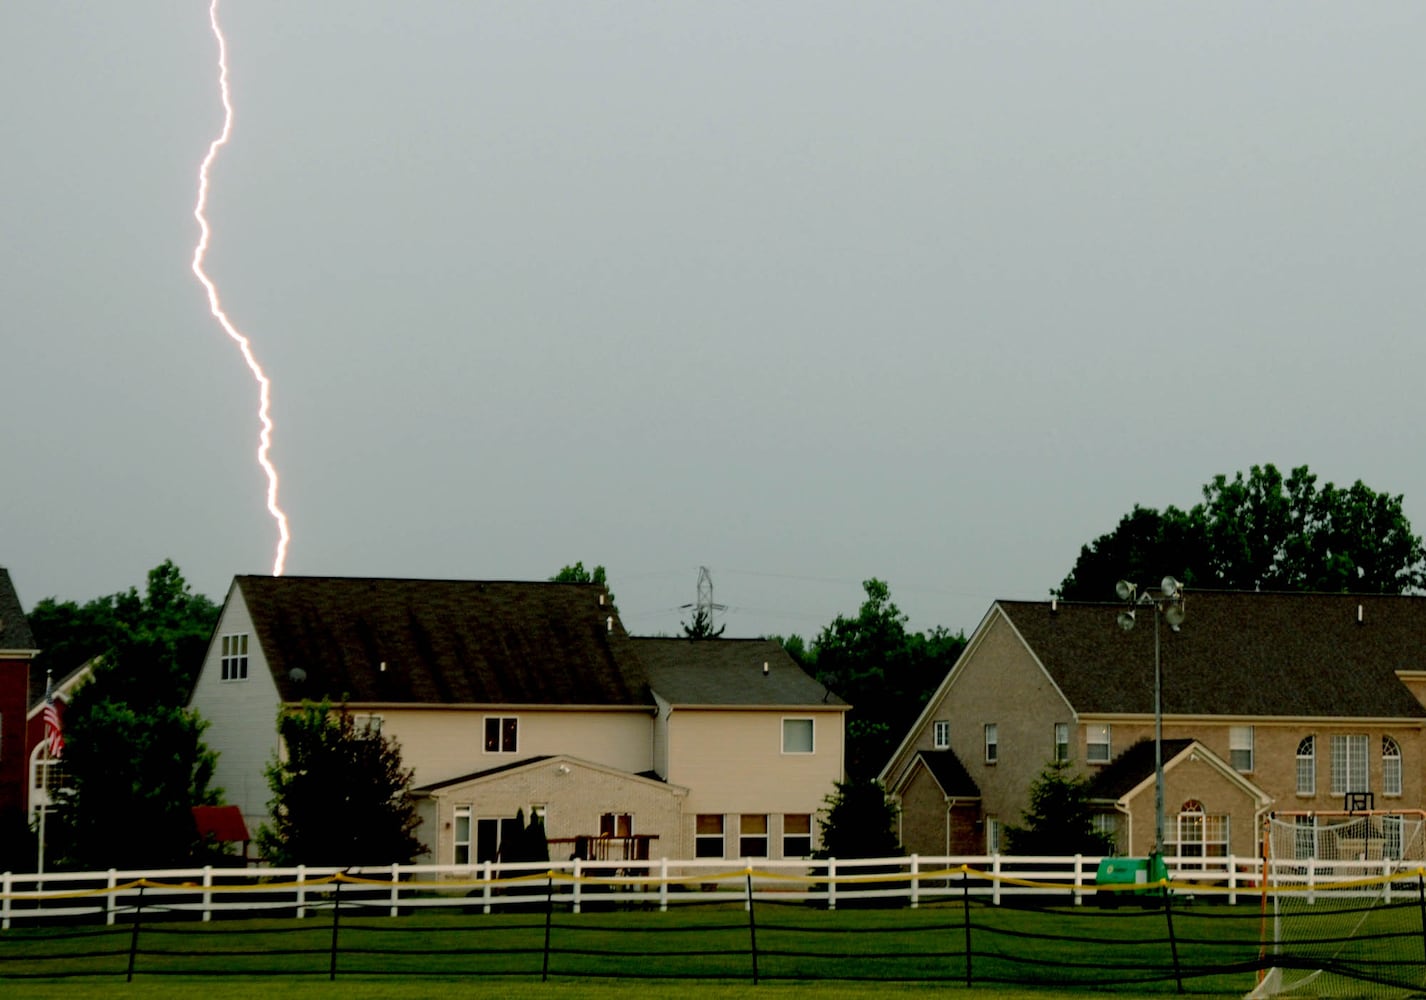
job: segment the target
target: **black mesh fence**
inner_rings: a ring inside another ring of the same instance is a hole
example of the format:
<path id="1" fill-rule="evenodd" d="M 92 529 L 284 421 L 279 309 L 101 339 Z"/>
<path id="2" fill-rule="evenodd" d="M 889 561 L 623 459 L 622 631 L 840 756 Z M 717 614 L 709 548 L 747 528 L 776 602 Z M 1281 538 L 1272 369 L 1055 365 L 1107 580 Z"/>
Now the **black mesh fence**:
<path id="1" fill-rule="evenodd" d="M 1363 881 L 1349 893 L 1294 894 L 1270 889 L 1229 896 L 1209 886 L 1170 883 L 1086 892 L 1083 887 L 1016 879 L 1019 895 L 996 897 L 980 892 L 992 875 L 964 867 L 910 878 L 901 873 L 863 875 L 838 885 L 747 870 L 651 888 L 649 876 L 618 879 L 578 878 L 555 872 L 487 884 L 430 885 L 398 897 L 390 883 L 340 874 L 305 884 L 300 912 L 281 886 L 231 886 L 221 892 L 248 894 L 252 907 L 194 909 L 193 886 L 145 880 L 84 895 L 122 891 L 119 905 L 13 908 L 11 927 L 0 933 L 0 979 L 192 977 L 481 977 L 546 981 L 613 978 L 634 980 L 931 982 L 954 986 L 1037 986 L 1142 992 L 1245 994 L 1267 975 L 1330 974 L 1335 982 L 1421 991 L 1426 982 L 1426 908 L 1420 872 L 1394 875 L 1389 894 Z M 27 897 L 28 904 L 66 902 Z"/>

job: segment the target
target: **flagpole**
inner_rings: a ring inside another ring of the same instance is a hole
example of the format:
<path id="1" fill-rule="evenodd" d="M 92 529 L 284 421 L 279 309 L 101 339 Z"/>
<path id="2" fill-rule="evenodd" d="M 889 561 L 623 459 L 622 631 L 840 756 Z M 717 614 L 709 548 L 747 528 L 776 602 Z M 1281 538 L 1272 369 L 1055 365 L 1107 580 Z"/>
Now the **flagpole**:
<path id="1" fill-rule="evenodd" d="M 47 737 L 43 744 L 43 751 L 40 764 L 40 774 L 39 791 L 43 793 L 45 801 L 39 802 L 38 845 L 37 874 L 43 875 L 46 838 L 46 827 L 47 801 L 49 792 L 48 787 L 49 742 Z"/>

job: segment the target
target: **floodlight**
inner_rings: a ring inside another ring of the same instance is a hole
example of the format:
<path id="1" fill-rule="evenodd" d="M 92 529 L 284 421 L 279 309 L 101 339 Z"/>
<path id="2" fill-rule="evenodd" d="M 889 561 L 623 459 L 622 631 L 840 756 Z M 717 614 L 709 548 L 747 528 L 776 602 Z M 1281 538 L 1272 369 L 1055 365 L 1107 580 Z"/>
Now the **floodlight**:
<path id="1" fill-rule="evenodd" d="M 1182 601 L 1175 601 L 1168 604 L 1163 613 L 1165 621 L 1173 628 L 1176 629 L 1181 625 L 1185 618 L 1185 609 Z"/>
<path id="2" fill-rule="evenodd" d="M 1119 613 L 1117 620 L 1119 627 L 1126 632 L 1132 630 L 1135 626 L 1135 612 L 1132 610 L 1126 610 Z"/>
<path id="3" fill-rule="evenodd" d="M 1136 590 L 1135 585 L 1121 579 L 1116 585 L 1116 593 L 1119 599 L 1127 601 L 1133 599 Z"/>
<path id="4" fill-rule="evenodd" d="M 1182 586 L 1176 579 L 1171 576 L 1165 576 L 1161 583 L 1161 588 L 1163 596 L 1167 598 L 1178 596 L 1181 592 Z"/>

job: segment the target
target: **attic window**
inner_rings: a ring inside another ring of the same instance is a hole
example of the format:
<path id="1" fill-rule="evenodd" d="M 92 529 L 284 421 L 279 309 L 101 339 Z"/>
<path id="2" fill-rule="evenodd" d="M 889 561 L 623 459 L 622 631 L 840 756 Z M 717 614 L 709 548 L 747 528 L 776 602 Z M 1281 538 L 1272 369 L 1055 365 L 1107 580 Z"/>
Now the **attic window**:
<path id="1" fill-rule="evenodd" d="M 518 748 L 518 719 L 514 717 L 485 717 L 484 722 L 484 753 L 516 753 Z"/>
<path id="2" fill-rule="evenodd" d="M 226 681 L 239 681 L 246 680 L 248 676 L 248 643 L 249 635 L 245 633 L 223 635 L 221 639 L 221 680 Z"/>

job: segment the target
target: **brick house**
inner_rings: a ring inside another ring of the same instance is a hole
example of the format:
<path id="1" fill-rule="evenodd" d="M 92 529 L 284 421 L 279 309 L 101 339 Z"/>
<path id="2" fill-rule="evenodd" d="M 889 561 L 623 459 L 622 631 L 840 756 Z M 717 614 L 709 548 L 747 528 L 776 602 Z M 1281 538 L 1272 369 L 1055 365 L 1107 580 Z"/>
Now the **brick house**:
<path id="1" fill-rule="evenodd" d="M 29 777 L 26 717 L 30 702 L 30 664 L 38 651 L 17 593 L 7 570 L 0 566 L 0 822 L 6 830 L 24 821 Z"/>
<path id="2" fill-rule="evenodd" d="M 396 739 L 414 776 L 422 825 L 419 834 L 436 864 L 483 861 L 498 853 L 503 821 L 519 810 L 543 815 L 547 836 L 559 844 L 603 836 L 629 849 L 667 856 L 805 856 L 814 847 L 813 815 L 843 775 L 843 721 L 847 706 L 801 670 L 777 643 L 766 640 L 641 639 L 627 636 L 603 588 L 593 584 L 238 576 L 228 593 L 190 703 L 211 723 L 204 739 L 220 753 L 215 780 L 254 830 L 267 820 L 266 764 L 280 751 L 274 722 L 280 710 L 327 697 Z"/>
<path id="3" fill-rule="evenodd" d="M 1419 810 L 1426 806 L 1422 777 L 1426 748 L 1426 599 L 1406 596 L 1188 592 L 1182 627 L 1160 631 L 1165 776 L 1166 852 L 1196 854 L 1255 853 L 1261 820 L 1268 811 L 1341 810 L 1348 792 L 1365 794 L 1375 809 Z M 1115 835 L 1120 852 L 1145 855 L 1153 843 L 1154 630 L 1148 622 L 1127 633 L 1115 625 L 1122 604 L 996 601 L 880 776 L 902 805 L 903 843 L 909 851 L 940 855 L 973 845 L 979 851 L 998 851 L 1004 824 L 1020 822 L 1032 782 L 1050 760 L 1065 758 L 1093 780 L 1103 828 Z M 933 782 L 933 770 L 950 777 Z"/>

